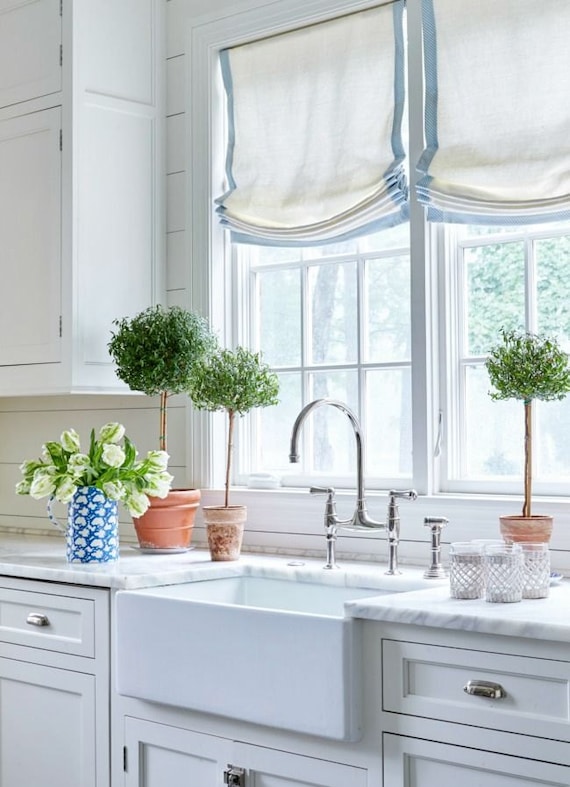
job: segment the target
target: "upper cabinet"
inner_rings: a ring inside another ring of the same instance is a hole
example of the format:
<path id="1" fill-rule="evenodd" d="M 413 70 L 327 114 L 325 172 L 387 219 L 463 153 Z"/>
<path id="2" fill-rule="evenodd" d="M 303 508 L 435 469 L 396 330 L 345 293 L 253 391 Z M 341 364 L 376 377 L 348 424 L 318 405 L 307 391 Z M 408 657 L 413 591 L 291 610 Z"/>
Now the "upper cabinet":
<path id="1" fill-rule="evenodd" d="M 0 0 L 0 225 L 3 303 L 0 312 L 0 395 L 27 395 L 82 392 L 119 392 L 126 387 L 117 380 L 107 349 L 114 319 L 132 315 L 162 299 L 164 221 L 162 133 L 162 2 L 156 0 L 65 0 Z"/>
<path id="2" fill-rule="evenodd" d="M 60 65 L 61 27 L 60 0 L 0 0 L 0 106 L 6 106 L 49 94 L 58 93 L 61 89 L 61 69 Z"/>

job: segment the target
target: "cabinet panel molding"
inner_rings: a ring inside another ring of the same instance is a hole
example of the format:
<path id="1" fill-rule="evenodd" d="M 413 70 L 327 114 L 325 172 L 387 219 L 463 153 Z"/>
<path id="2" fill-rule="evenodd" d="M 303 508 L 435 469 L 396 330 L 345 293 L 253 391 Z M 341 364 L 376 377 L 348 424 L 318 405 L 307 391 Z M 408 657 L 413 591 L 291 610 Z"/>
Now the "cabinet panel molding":
<path id="1" fill-rule="evenodd" d="M 61 154 L 60 147 L 61 111 L 59 107 L 1 121 L 0 126 L 0 235 L 2 239 L 2 289 L 5 296 L 0 314 L 0 331 L 2 338 L 0 349 L 0 365 L 57 363 L 61 358 L 59 319 L 61 312 Z"/>
<path id="2" fill-rule="evenodd" d="M 60 0 L 0 0 L 0 27 L 1 31 L 0 62 L 0 106 L 7 106 L 41 96 L 58 92 L 61 88 L 60 48 L 62 35 L 60 9 Z"/>

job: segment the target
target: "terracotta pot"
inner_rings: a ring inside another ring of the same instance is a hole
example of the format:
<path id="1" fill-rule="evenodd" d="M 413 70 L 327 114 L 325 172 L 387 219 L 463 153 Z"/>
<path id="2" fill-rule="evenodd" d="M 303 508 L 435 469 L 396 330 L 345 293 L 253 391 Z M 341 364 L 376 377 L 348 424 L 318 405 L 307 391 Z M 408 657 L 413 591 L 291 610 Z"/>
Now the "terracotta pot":
<path id="1" fill-rule="evenodd" d="M 546 543 L 550 541 L 553 527 L 553 517 L 548 515 L 533 515 L 529 517 L 524 517 L 521 515 L 508 515 L 500 517 L 500 531 L 502 536 L 505 541 L 532 543 Z"/>
<path id="2" fill-rule="evenodd" d="M 203 506 L 204 520 L 206 524 L 207 536 L 212 561 L 233 561 L 239 559 L 243 536 L 244 526 L 247 516 L 247 508 L 241 504 L 227 507 L 219 506 Z"/>
<path id="3" fill-rule="evenodd" d="M 199 489 L 175 489 L 170 491 L 166 498 L 150 497 L 150 508 L 141 517 L 133 518 L 135 529 L 141 548 L 150 550 L 155 549 L 185 549 L 190 545 L 195 516 L 200 502 L 201 494 Z"/>

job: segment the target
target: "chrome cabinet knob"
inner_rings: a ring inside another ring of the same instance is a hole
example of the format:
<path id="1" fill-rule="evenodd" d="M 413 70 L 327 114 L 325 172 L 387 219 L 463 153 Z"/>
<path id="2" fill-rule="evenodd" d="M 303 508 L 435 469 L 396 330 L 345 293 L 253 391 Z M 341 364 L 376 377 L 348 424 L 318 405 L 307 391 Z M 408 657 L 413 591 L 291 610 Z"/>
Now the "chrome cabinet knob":
<path id="1" fill-rule="evenodd" d="M 40 613 L 35 613 L 33 612 L 28 614 L 26 621 L 27 624 L 34 626 L 41 627 L 45 627 L 50 625 L 49 619 L 46 614 Z"/>
<path id="2" fill-rule="evenodd" d="M 500 699 L 506 697 L 507 693 L 503 687 L 499 683 L 476 680 L 469 680 L 463 689 L 468 695 L 482 697 L 490 699 Z"/>

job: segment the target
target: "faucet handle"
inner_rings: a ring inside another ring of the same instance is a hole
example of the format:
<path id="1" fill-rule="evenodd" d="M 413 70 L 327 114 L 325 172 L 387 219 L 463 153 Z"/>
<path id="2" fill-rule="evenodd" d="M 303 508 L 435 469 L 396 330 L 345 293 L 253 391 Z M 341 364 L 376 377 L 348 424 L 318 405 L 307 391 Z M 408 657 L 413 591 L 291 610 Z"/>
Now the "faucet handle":
<path id="1" fill-rule="evenodd" d="M 309 490 L 311 494 L 316 494 L 314 495 L 323 494 L 335 494 L 335 489 L 330 487 L 326 487 L 312 486 Z"/>
<path id="2" fill-rule="evenodd" d="M 416 490 L 412 489 L 407 490 L 391 490 L 387 493 L 391 499 L 393 503 L 395 498 L 399 498 L 406 499 L 411 501 L 415 501 L 418 497 Z"/>
<path id="3" fill-rule="evenodd" d="M 309 490 L 310 494 L 317 495 L 325 494 L 328 496 L 327 503 L 329 503 L 333 501 L 335 493 L 335 489 L 331 487 L 320 487 L 312 486 Z"/>

